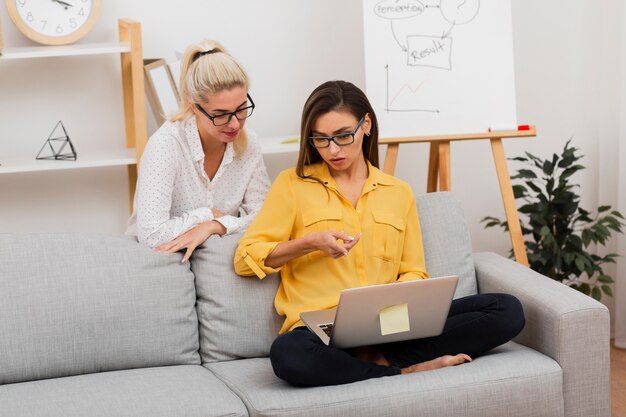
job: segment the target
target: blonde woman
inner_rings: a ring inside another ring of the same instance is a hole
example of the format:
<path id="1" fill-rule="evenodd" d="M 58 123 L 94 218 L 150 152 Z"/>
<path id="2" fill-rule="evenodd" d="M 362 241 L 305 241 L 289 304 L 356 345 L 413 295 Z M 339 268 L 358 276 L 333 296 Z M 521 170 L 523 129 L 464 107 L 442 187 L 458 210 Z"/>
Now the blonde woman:
<path id="1" fill-rule="evenodd" d="M 258 142 L 252 133 L 244 129 L 246 119 L 252 115 L 255 105 L 248 92 L 249 80 L 244 68 L 217 41 L 205 41 L 188 47 L 182 61 L 180 85 L 181 110 L 158 129 L 151 137 L 142 156 L 134 202 L 134 212 L 129 221 L 127 234 L 136 235 L 139 241 L 147 244 L 160 252 L 169 253 L 186 250 L 182 262 L 187 261 L 196 247 L 213 234 L 223 235 L 245 230 L 260 209 L 270 184 Z"/>

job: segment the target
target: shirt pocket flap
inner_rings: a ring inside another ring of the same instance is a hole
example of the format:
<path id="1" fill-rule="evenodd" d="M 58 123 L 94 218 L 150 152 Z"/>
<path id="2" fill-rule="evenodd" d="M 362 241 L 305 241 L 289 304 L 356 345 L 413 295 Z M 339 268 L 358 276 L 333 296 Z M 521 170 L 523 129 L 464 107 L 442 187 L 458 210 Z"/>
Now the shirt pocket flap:
<path id="1" fill-rule="evenodd" d="M 375 223 L 379 223 L 389 225 L 393 227 L 398 230 L 403 231 L 405 227 L 404 221 L 394 213 L 389 211 L 381 210 L 373 210 L 372 212 Z"/>
<path id="2" fill-rule="evenodd" d="M 341 220 L 342 218 L 341 210 L 338 208 L 317 208 L 307 210 L 302 213 L 302 218 L 304 226 L 310 226 L 318 222 L 326 220 Z"/>

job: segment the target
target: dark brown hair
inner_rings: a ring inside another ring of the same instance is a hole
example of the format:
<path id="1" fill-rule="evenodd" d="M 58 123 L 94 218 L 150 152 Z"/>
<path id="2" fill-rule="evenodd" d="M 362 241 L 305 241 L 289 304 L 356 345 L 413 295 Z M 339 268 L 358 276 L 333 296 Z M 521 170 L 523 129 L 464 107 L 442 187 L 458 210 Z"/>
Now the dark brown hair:
<path id="1" fill-rule="evenodd" d="M 353 84 L 345 81 L 328 81 L 317 87 L 311 94 L 305 103 L 302 114 L 301 123 L 301 136 L 299 156 L 296 168 L 296 172 L 299 177 L 306 178 L 304 171 L 305 166 L 322 161 L 320 154 L 308 141 L 307 137 L 311 136 L 312 128 L 318 118 L 331 111 L 345 111 L 351 113 L 358 121 L 368 113 L 371 120 L 371 128 L 369 136 L 364 135 L 362 144 L 362 148 L 365 159 L 370 162 L 373 166 L 378 167 L 378 123 L 372 107 L 364 92 Z"/>

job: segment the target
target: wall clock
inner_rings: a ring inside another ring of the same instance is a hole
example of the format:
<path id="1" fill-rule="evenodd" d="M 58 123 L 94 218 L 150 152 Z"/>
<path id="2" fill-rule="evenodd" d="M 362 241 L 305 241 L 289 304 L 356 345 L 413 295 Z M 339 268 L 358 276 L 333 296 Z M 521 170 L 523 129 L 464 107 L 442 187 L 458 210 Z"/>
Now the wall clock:
<path id="1" fill-rule="evenodd" d="M 8 14 L 21 33 L 35 42 L 47 45 L 62 45 L 74 42 L 86 35 L 93 27 L 99 15 L 101 0 L 6 0 Z"/>

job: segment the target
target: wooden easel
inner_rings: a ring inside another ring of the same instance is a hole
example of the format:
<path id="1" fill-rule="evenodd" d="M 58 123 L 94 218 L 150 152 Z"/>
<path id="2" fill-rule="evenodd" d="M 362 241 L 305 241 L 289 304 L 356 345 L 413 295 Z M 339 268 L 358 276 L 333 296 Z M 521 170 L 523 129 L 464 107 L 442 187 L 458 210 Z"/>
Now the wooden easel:
<path id="1" fill-rule="evenodd" d="M 450 142 L 455 141 L 468 140 L 489 139 L 490 141 L 498 179 L 515 258 L 517 262 L 526 266 L 529 265 L 522 234 L 510 177 L 508 171 L 502 142 L 502 138 L 532 137 L 536 136 L 536 127 L 531 125 L 529 130 L 489 132 L 472 134 L 423 136 L 388 138 L 380 139 L 378 143 L 388 145 L 383 170 L 387 174 L 394 175 L 400 143 L 419 143 L 428 142 L 430 145 L 428 175 L 427 180 L 427 192 L 436 192 L 439 181 L 439 191 L 450 191 Z"/>

